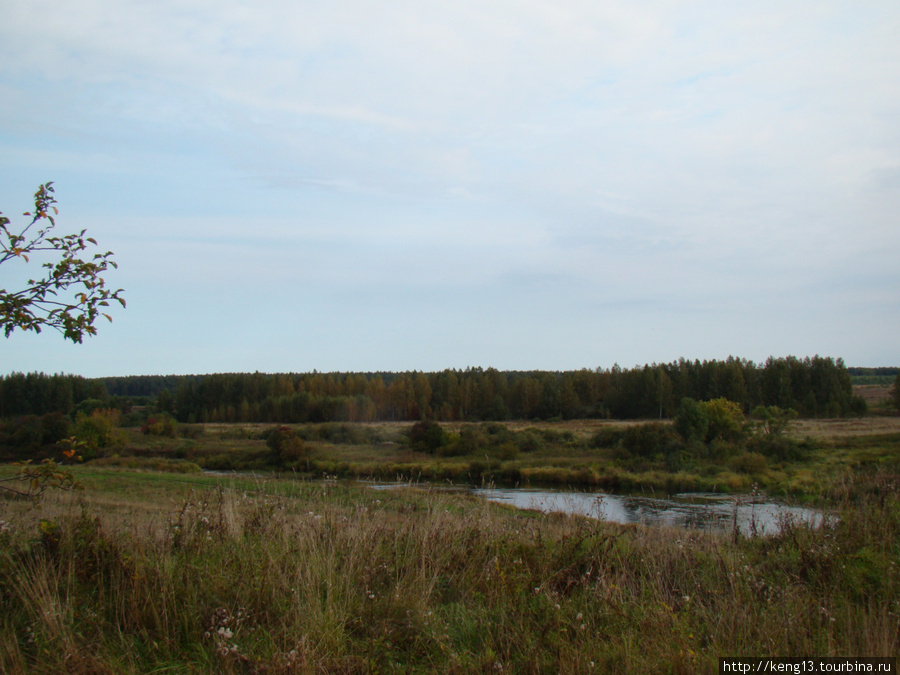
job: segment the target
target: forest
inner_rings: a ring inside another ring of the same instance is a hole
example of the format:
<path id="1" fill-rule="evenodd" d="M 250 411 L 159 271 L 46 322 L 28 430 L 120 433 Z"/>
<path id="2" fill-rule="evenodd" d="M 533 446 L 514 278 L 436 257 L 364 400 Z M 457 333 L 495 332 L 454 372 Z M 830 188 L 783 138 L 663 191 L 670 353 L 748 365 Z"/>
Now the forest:
<path id="1" fill-rule="evenodd" d="M 89 379 L 78 376 L 14 373 L 0 378 L 0 418 L 55 413 L 70 414 L 102 407 L 117 407 L 126 413 L 134 406 L 150 405 L 182 422 L 197 423 L 219 422 L 274 423 L 402 421 L 406 420 L 477 421 L 575 419 L 656 419 L 673 417 L 684 397 L 699 401 L 723 398 L 736 402 L 747 414 L 759 405 L 792 408 L 802 417 L 836 417 L 865 414 L 866 402 L 853 395 L 850 371 L 839 357 L 771 357 L 761 364 L 733 357 L 723 360 L 679 360 L 669 363 L 558 372 L 542 371 L 501 371 L 491 368 L 448 369 L 439 372 L 365 373 L 236 373 L 201 375 L 138 376 Z"/>

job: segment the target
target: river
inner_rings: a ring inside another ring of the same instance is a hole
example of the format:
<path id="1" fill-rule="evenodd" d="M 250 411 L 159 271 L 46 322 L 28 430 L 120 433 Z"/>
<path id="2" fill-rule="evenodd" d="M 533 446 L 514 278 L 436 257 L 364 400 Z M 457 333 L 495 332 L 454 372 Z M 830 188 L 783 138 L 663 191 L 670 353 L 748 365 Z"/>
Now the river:
<path id="1" fill-rule="evenodd" d="M 613 522 L 708 530 L 733 531 L 735 527 L 746 536 L 765 536 L 777 534 L 786 523 L 806 523 L 816 527 L 820 526 L 828 516 L 819 510 L 784 504 L 760 495 L 725 495 L 717 493 L 688 493 L 675 495 L 668 498 L 548 489 L 445 486 L 419 486 L 467 492 L 491 501 L 509 504 L 521 509 L 578 514 Z M 377 489 L 395 489 L 418 486 L 410 483 L 377 483 L 370 486 Z"/>

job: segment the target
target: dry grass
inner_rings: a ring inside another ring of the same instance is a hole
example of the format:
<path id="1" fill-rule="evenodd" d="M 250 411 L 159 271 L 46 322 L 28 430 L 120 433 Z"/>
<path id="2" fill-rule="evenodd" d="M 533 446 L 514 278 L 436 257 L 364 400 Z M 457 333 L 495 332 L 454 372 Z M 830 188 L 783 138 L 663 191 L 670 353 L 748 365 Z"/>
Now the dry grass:
<path id="1" fill-rule="evenodd" d="M 0 672 L 142 673 L 155 672 L 213 673 L 518 672 L 716 672 L 720 655 L 897 655 L 898 647 L 900 520 L 899 477 L 883 470 L 845 477 L 827 493 L 841 511 L 841 521 L 821 530 L 789 525 L 778 538 L 736 539 L 704 533 L 614 525 L 581 518 L 522 513 L 470 498 L 428 490 L 376 491 L 335 483 L 215 478 L 86 468 L 78 472 L 87 489 L 81 494 L 53 494 L 38 512 L 19 502 L 0 503 L 4 528 L 0 550 Z"/>
<path id="2" fill-rule="evenodd" d="M 858 418 L 810 419 L 795 420 L 790 424 L 789 432 L 792 437 L 799 438 L 809 437 L 823 440 L 840 439 L 855 436 L 864 436 L 900 433 L 900 416 L 894 417 L 873 417 Z"/>

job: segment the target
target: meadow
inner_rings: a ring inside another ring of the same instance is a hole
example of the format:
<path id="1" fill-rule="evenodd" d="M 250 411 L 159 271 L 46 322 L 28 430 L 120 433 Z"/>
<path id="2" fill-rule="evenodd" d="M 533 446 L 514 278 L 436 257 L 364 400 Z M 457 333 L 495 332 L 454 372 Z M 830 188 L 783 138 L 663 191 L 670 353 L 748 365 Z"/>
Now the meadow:
<path id="1" fill-rule="evenodd" d="M 275 459 L 265 440 L 276 426 L 261 424 L 225 424 L 179 425 L 170 436 L 147 435 L 134 428 L 117 430 L 116 442 L 90 464 L 188 471 L 204 470 L 274 472 L 305 478 L 331 477 L 442 483 L 565 486 L 612 491 L 666 494 L 703 491 L 741 494 L 759 488 L 771 495 L 798 501 L 814 501 L 847 469 L 900 459 L 900 417 L 881 417 L 799 420 L 792 422 L 780 443 L 761 446 L 761 438 L 752 435 L 739 441 L 682 446 L 670 424 L 657 422 L 584 420 L 440 425 L 447 438 L 446 445 L 427 451 L 410 444 L 411 422 L 291 424 L 300 446 Z M 658 449 L 674 441 L 676 452 Z"/>
<path id="2" fill-rule="evenodd" d="M 400 491 L 376 491 L 346 481 L 311 479 L 294 472 L 212 475 L 190 470 L 230 453 L 251 464 L 271 451 L 253 426 L 182 429 L 176 438 L 139 435 L 126 429 L 109 456 L 71 467 L 82 490 L 47 492 L 38 510 L 27 500 L 0 500 L 0 671 L 13 673 L 221 673 L 717 672 L 717 657 L 738 655 L 896 656 L 900 647 L 900 486 L 895 419 L 797 423 L 792 431 L 805 454 L 792 462 L 769 460 L 757 475 L 732 473 L 794 486 L 791 493 L 832 508 L 840 517 L 817 529 L 786 521 L 778 536 L 759 537 L 613 524 L 580 517 L 519 511 L 469 497 L 421 487 Z M 303 462 L 422 464 L 472 463 L 475 456 L 440 457 L 403 447 L 397 425 L 304 428 Z M 614 449 L 591 444 L 605 423 L 563 422 L 544 426 L 544 444 L 500 462 L 520 462 L 520 469 L 547 467 L 566 471 L 601 470 L 607 460 L 620 470 L 633 461 L 636 476 L 665 473 L 659 458 L 614 457 Z M 700 477 L 716 458 L 706 458 L 689 469 Z M 510 425 L 509 432 L 524 433 L 534 425 Z"/>

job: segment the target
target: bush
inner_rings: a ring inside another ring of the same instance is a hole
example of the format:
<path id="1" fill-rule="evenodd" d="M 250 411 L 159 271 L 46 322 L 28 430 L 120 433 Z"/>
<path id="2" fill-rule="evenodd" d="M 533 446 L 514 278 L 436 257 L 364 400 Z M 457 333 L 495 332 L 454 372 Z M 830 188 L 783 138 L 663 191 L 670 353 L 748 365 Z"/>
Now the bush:
<path id="1" fill-rule="evenodd" d="M 457 455 L 477 454 L 487 445 L 487 440 L 479 427 L 472 425 L 467 425 L 461 428 L 458 441 L 455 445 Z"/>
<path id="2" fill-rule="evenodd" d="M 54 444 L 67 438 L 71 435 L 71 422 L 66 416 L 59 412 L 52 412 L 44 415 L 40 418 L 42 436 L 41 441 L 44 445 Z"/>
<path id="3" fill-rule="evenodd" d="M 742 445 L 720 438 L 716 438 L 709 442 L 707 456 L 710 460 L 721 462 L 737 454 L 742 447 Z"/>
<path id="4" fill-rule="evenodd" d="M 792 439 L 782 436 L 765 436 L 761 437 L 755 437 L 750 440 L 748 444 L 748 449 L 763 455 L 775 461 L 797 461 L 803 458 L 804 454 L 803 449 L 797 442 Z"/>
<path id="5" fill-rule="evenodd" d="M 732 470 L 746 474 L 758 474 L 766 471 L 768 467 L 768 461 L 764 455 L 754 452 L 746 452 L 731 459 L 729 466 Z"/>
<path id="6" fill-rule="evenodd" d="M 81 415 L 90 416 L 96 411 L 106 409 L 107 407 L 101 399 L 83 399 L 76 407 L 75 410 L 76 416 Z"/>
<path id="7" fill-rule="evenodd" d="M 638 457 L 651 458 L 658 454 L 668 455 L 675 450 L 679 450 L 684 446 L 678 435 L 670 425 L 655 422 L 636 425 L 629 427 L 623 435 L 622 444 L 625 449 L 633 455 Z"/>
<path id="8" fill-rule="evenodd" d="M 75 439 L 82 444 L 82 457 L 87 460 L 96 457 L 99 450 L 110 445 L 113 439 L 113 430 L 118 421 L 120 411 L 113 409 L 96 409 L 89 415 L 78 413 L 75 424 Z"/>
<path id="9" fill-rule="evenodd" d="M 759 430 L 764 436 L 781 436 L 786 430 L 791 420 L 795 419 L 799 414 L 791 408 L 785 409 L 772 405 L 774 406 L 758 406 L 753 410 L 751 415 L 753 419 L 757 421 Z"/>
<path id="10" fill-rule="evenodd" d="M 412 425 L 409 432 L 409 442 L 412 449 L 418 451 L 433 454 L 447 442 L 447 437 L 445 432 L 441 426 L 436 422 L 429 420 L 423 420 Z"/>
<path id="11" fill-rule="evenodd" d="M 141 427 L 141 431 L 145 435 L 163 436 L 173 438 L 177 437 L 177 425 L 176 421 L 167 415 L 163 415 L 159 417 L 152 417 L 148 418 L 146 424 Z"/>
<path id="12" fill-rule="evenodd" d="M 695 400 L 684 397 L 673 421 L 674 427 L 685 442 L 703 441 L 706 437 L 709 426 L 709 420 L 703 407 Z"/>
<path id="13" fill-rule="evenodd" d="M 7 446 L 34 451 L 44 446 L 52 445 L 71 436 L 71 423 L 66 416 L 58 412 L 52 412 L 39 417 L 34 415 L 18 417 L 0 422 L 0 446 Z"/>
<path id="14" fill-rule="evenodd" d="M 10 444 L 22 448 L 26 448 L 34 450 L 38 449 L 42 443 L 43 435 L 40 418 L 35 415 L 28 415 L 14 420 L 10 427 Z"/>
<path id="15" fill-rule="evenodd" d="M 305 445 L 303 439 L 297 437 L 293 429 L 287 426 L 278 426 L 269 431 L 265 442 L 271 451 L 271 461 L 275 464 L 294 463 L 306 458 Z"/>
<path id="16" fill-rule="evenodd" d="M 521 452 L 531 453 L 543 450 L 545 446 L 543 437 L 538 430 L 528 429 L 519 433 L 516 440 L 518 448 Z"/>
<path id="17" fill-rule="evenodd" d="M 726 441 L 733 441 L 742 439 L 745 435 L 745 417 L 739 404 L 724 398 L 718 398 L 698 404 L 702 409 L 708 421 L 708 427 L 706 435 L 707 443 L 716 439 L 722 439 Z"/>

